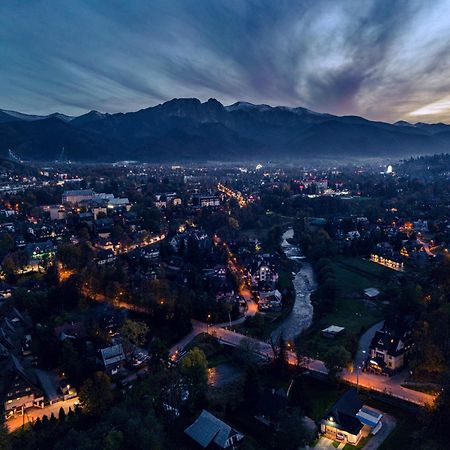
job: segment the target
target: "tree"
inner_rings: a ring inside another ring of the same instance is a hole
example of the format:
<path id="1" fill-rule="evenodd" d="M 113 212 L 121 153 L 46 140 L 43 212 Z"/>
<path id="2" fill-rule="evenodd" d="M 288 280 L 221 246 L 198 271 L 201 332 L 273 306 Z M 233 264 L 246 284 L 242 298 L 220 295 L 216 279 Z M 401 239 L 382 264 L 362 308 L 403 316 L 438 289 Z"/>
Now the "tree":
<path id="1" fill-rule="evenodd" d="M 62 342 L 59 355 L 58 365 L 64 372 L 68 374 L 70 378 L 78 379 L 79 367 L 79 355 L 72 342 L 68 338 Z"/>
<path id="2" fill-rule="evenodd" d="M 207 379 L 207 365 L 208 365 L 206 357 L 203 351 L 199 347 L 195 347 L 188 352 L 182 361 L 181 368 L 182 373 L 188 377 L 193 385 L 206 385 Z"/>
<path id="3" fill-rule="evenodd" d="M 66 418 L 66 414 L 63 407 L 61 407 L 59 411 L 58 418 L 58 420 L 61 422 L 59 423 L 64 423 Z"/>
<path id="4" fill-rule="evenodd" d="M 0 421 L 0 448 L 3 450 L 10 450 L 12 449 L 12 445 L 10 436 L 4 423 L 4 416 L 5 415 L 1 414 Z"/>
<path id="5" fill-rule="evenodd" d="M 259 376 L 259 373 L 255 365 L 248 365 L 246 373 L 244 383 L 244 399 L 246 403 L 253 403 L 259 400 L 262 390 L 261 380 Z"/>
<path id="6" fill-rule="evenodd" d="M 104 372 L 96 372 L 93 376 L 85 381 L 82 386 L 79 393 L 80 403 L 84 410 L 89 414 L 96 415 L 100 415 L 106 411 L 111 404 L 113 399 L 113 394 L 109 377 Z"/>
<path id="7" fill-rule="evenodd" d="M 123 441 L 124 439 L 123 434 L 121 431 L 111 430 L 106 436 L 104 440 L 104 447 L 102 447 L 106 450 L 118 450 L 122 447 Z"/>
<path id="8" fill-rule="evenodd" d="M 271 344 L 274 355 L 274 368 L 276 372 L 280 375 L 284 375 L 286 372 L 289 366 L 288 354 L 287 349 L 287 344 L 284 338 L 280 337 L 278 341 L 278 345 L 272 342 Z"/>
<path id="9" fill-rule="evenodd" d="M 145 344 L 147 336 L 149 332 L 149 327 L 145 323 L 128 319 L 126 319 L 121 329 L 122 335 L 132 343 L 137 346 L 141 346 Z"/>
<path id="10" fill-rule="evenodd" d="M 324 363 L 326 368 L 328 369 L 330 378 L 336 379 L 340 371 L 348 365 L 351 361 L 351 354 L 342 346 L 336 346 L 329 349 L 324 356 Z"/>
<path id="11" fill-rule="evenodd" d="M 279 422 L 279 430 L 276 434 L 277 447 L 287 450 L 296 450 L 300 447 L 302 447 L 310 441 L 312 437 L 310 432 L 306 429 L 303 416 L 298 408 L 296 408 L 290 411 L 284 411 L 281 416 Z"/>

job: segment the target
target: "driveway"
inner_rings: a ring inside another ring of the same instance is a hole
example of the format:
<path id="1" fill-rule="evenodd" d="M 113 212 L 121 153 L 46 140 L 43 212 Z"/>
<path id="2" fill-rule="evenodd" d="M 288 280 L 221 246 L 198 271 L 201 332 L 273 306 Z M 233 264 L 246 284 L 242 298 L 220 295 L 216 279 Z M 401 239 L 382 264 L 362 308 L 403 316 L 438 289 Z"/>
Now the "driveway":
<path id="1" fill-rule="evenodd" d="M 355 367 L 362 367 L 363 363 L 368 356 L 368 350 L 372 339 L 376 332 L 382 328 L 384 321 L 381 321 L 368 329 L 360 338 L 359 343 L 359 347 L 354 361 Z"/>
<path id="2" fill-rule="evenodd" d="M 396 419 L 392 416 L 384 413 L 382 420 L 382 427 L 375 436 L 373 436 L 371 440 L 364 446 L 363 450 L 374 450 L 378 449 L 388 436 L 393 430 L 396 426 Z"/>
<path id="3" fill-rule="evenodd" d="M 331 450 L 331 449 L 335 450 L 335 448 L 333 445 L 333 440 L 323 437 L 321 437 L 313 449 L 316 450 Z"/>

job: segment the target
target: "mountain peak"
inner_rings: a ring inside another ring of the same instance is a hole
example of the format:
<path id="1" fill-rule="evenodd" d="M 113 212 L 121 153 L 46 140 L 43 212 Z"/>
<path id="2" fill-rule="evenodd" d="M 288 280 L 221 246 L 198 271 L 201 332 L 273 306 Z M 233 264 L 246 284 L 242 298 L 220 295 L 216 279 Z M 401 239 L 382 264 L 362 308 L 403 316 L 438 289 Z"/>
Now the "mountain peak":
<path id="1" fill-rule="evenodd" d="M 231 105 L 229 105 L 225 107 L 227 111 L 246 110 L 253 110 L 266 111 L 272 109 L 272 107 L 266 104 L 261 104 L 257 105 L 249 102 L 239 101 Z"/>

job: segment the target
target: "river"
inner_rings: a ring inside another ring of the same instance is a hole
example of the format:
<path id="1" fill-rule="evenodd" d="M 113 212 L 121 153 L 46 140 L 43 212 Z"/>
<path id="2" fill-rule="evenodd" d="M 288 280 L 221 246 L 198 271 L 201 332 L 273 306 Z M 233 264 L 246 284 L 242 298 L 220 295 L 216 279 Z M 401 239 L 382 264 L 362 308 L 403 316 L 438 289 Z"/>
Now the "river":
<path id="1" fill-rule="evenodd" d="M 303 257 L 298 247 L 289 243 L 287 240 L 293 238 L 293 229 L 289 228 L 282 236 L 282 249 L 288 258 L 294 260 L 301 260 L 302 267 L 295 275 L 293 282 L 296 294 L 295 301 L 291 312 L 279 327 L 272 332 L 272 338 L 277 339 L 281 336 L 287 340 L 294 340 L 300 333 L 311 325 L 313 316 L 313 308 L 310 298 L 311 293 L 315 288 L 315 283 L 313 270 L 311 265 Z"/>

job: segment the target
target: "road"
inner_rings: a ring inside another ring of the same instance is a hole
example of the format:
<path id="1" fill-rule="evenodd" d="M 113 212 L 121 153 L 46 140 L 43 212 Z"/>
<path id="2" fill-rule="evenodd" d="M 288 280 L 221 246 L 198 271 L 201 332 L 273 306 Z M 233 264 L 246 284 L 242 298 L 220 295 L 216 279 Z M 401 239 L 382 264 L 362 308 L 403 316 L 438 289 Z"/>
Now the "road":
<path id="1" fill-rule="evenodd" d="M 25 423 L 34 422 L 38 417 L 42 418 L 45 414 L 50 418 L 52 412 L 57 418 L 61 407 L 63 407 L 67 415 L 69 408 L 75 409 L 75 405 L 79 403 L 79 397 L 74 397 L 74 398 L 48 405 L 43 408 L 30 408 L 25 411 L 25 418 L 20 414 L 15 415 L 13 418 L 7 420 L 6 423 L 9 431 L 11 432 L 19 428 Z"/>
<path id="2" fill-rule="evenodd" d="M 419 405 L 430 405 L 434 403 L 435 397 L 431 395 L 405 388 L 401 386 L 405 378 L 405 373 L 400 373 L 392 377 L 387 377 L 364 372 L 357 374 L 356 370 L 351 373 L 344 369 L 341 378 L 345 381 L 363 388 L 376 391 Z M 171 357 L 175 358 L 177 351 L 184 348 L 196 336 L 201 333 L 206 331 L 221 341 L 222 343 L 236 347 L 244 346 L 250 349 L 255 353 L 268 359 L 273 358 L 273 353 L 271 345 L 269 343 L 245 336 L 239 333 L 223 328 L 226 324 L 221 324 L 208 326 L 204 323 L 193 320 L 193 331 L 174 346 L 170 351 Z M 305 367 L 311 371 L 324 375 L 328 374 L 328 371 L 321 360 L 306 359 Z M 293 365 L 297 364 L 297 355 L 293 352 L 288 352 L 289 363 Z"/>
<path id="3" fill-rule="evenodd" d="M 370 343 L 376 331 L 382 328 L 384 321 L 381 321 L 368 329 L 361 337 L 359 341 L 359 347 L 354 362 L 354 369 L 352 373 L 344 371 L 341 378 L 346 381 L 360 386 L 364 388 L 380 392 L 420 405 L 434 404 L 435 396 L 405 388 L 401 386 L 405 381 L 408 375 L 406 370 L 399 373 L 391 377 L 384 376 L 360 371 L 368 355 Z"/>

